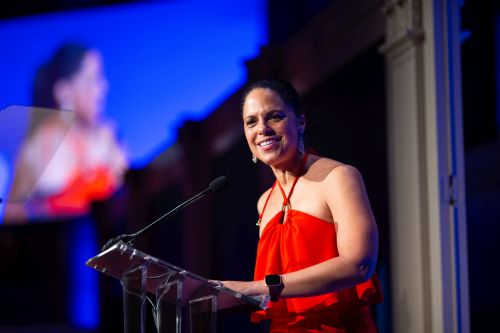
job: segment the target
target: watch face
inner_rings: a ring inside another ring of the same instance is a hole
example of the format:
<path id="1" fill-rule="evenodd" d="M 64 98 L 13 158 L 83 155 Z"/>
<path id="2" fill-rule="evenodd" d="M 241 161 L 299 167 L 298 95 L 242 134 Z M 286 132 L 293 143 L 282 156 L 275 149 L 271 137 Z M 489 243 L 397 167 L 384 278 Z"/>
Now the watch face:
<path id="1" fill-rule="evenodd" d="M 265 276 L 265 282 L 267 286 L 277 286 L 281 285 L 281 276 L 276 274 L 272 274 L 274 275 L 269 275 Z"/>

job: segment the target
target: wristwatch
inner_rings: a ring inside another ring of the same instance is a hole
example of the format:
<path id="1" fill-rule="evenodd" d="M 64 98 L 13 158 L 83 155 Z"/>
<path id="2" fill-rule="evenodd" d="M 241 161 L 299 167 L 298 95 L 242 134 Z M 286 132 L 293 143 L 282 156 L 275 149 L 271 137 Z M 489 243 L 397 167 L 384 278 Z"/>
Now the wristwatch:
<path id="1" fill-rule="evenodd" d="M 281 275 L 276 274 L 272 274 L 270 275 L 266 275 L 265 278 L 265 283 L 266 285 L 269 289 L 270 300 L 271 302 L 275 302 L 279 300 L 281 293 L 281 292 L 284 287 L 284 286 Z"/>

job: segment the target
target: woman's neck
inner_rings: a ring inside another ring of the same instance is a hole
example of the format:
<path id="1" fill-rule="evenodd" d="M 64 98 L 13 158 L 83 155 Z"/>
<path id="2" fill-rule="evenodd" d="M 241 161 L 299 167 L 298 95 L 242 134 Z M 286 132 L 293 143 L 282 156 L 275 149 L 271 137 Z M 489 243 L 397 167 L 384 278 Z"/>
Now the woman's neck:
<path id="1" fill-rule="evenodd" d="M 75 124 L 80 128 L 84 130 L 92 130 L 99 127 L 99 119 L 90 117 L 87 117 L 81 114 L 79 114 L 75 112 Z"/>
<path id="2" fill-rule="evenodd" d="M 305 167 L 303 159 L 308 157 L 299 154 L 295 154 L 293 158 L 289 162 L 279 166 L 271 166 L 274 174 L 279 183 L 284 186 L 288 183 L 294 181 L 296 177 L 300 177 L 303 172 Z"/>
<path id="3" fill-rule="evenodd" d="M 76 131 L 82 135 L 91 135 L 96 132 L 97 127 L 98 128 L 97 124 L 91 124 L 87 122 L 81 121 L 76 121 L 74 127 Z"/>

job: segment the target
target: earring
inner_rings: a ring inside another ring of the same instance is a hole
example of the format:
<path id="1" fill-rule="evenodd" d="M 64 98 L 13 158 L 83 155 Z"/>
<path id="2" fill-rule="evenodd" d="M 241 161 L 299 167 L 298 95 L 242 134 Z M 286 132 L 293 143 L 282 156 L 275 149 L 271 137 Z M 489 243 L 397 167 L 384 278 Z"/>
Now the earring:
<path id="1" fill-rule="evenodd" d="M 255 165 L 257 163 L 257 159 L 255 155 L 252 155 L 252 161 Z"/>

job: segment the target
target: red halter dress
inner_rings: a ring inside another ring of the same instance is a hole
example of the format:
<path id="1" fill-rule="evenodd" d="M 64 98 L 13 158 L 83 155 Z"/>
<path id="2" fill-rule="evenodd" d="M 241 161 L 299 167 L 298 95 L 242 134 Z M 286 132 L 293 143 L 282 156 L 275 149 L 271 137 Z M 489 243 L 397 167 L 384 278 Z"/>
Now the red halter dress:
<path id="1" fill-rule="evenodd" d="M 369 305 L 381 302 L 383 298 L 382 290 L 377 275 L 373 274 L 369 280 L 356 286 L 338 291 L 317 296 L 294 298 L 282 298 L 277 302 L 270 302 L 267 309 L 252 313 L 251 318 L 253 322 L 258 322 L 264 319 L 272 319 L 271 328 L 272 333 L 288 332 L 293 333 L 312 332 L 361 333 L 377 331 Z M 339 256 L 336 240 L 336 232 L 334 224 L 300 211 L 291 209 L 289 199 L 298 178 L 297 177 L 287 197 L 278 181 L 273 185 L 260 216 L 260 221 L 274 187 L 278 184 L 284 198 L 283 209 L 274 216 L 266 225 L 259 240 L 254 276 L 254 280 L 263 280 L 266 274 L 283 274 L 299 270 L 322 262 L 335 257 Z"/>

